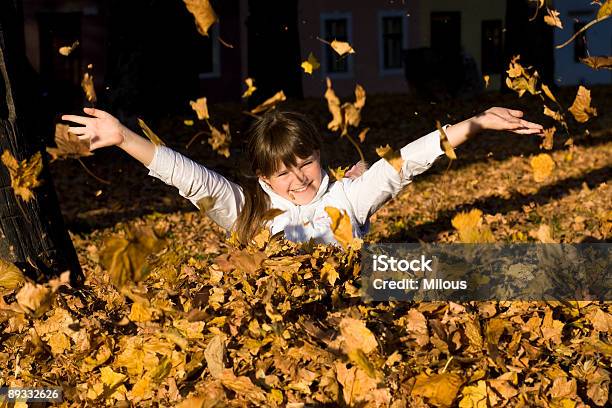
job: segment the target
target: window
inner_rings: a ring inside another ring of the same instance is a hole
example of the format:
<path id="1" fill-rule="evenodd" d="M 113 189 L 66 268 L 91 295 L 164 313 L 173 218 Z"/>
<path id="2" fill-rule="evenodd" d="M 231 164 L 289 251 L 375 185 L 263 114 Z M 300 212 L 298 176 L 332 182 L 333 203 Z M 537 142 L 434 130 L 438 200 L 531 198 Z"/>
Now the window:
<path id="1" fill-rule="evenodd" d="M 220 60 L 219 37 L 219 21 L 213 25 L 209 31 L 209 37 L 199 36 L 196 42 L 196 50 L 194 54 L 195 63 L 199 73 L 199 79 L 220 77 Z"/>
<path id="2" fill-rule="evenodd" d="M 482 22 L 481 33 L 482 71 L 483 74 L 496 74 L 502 72 L 503 60 L 502 51 L 503 53 L 502 40 L 502 20 L 487 20 Z"/>
<path id="3" fill-rule="evenodd" d="M 380 42 L 379 46 L 380 58 L 380 66 L 381 72 L 401 72 L 403 64 L 403 50 L 405 46 L 404 36 L 406 31 L 404 25 L 406 20 L 404 19 L 405 11 L 396 11 L 394 12 L 381 12 L 379 17 L 380 29 Z"/>
<path id="4" fill-rule="evenodd" d="M 321 20 L 322 38 L 329 42 L 335 40 L 347 42 L 351 43 L 351 18 L 350 13 L 335 13 L 331 14 L 322 15 Z M 350 75 L 352 71 L 352 58 L 349 53 L 341 57 L 330 47 L 326 44 L 323 44 L 323 52 L 324 58 L 323 65 L 325 73 L 334 74 L 345 74 Z"/>
<path id="5" fill-rule="evenodd" d="M 574 41 L 574 62 L 580 62 L 580 59 L 588 57 L 587 41 L 586 32 L 579 34 Z M 573 25 L 574 34 L 576 33 L 586 25 L 586 23 L 582 21 L 575 21 Z"/>

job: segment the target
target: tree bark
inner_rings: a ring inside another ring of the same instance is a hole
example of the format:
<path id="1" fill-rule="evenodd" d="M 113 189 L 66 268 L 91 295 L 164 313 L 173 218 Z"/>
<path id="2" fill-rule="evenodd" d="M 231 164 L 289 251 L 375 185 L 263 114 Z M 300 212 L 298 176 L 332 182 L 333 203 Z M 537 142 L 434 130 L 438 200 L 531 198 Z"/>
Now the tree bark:
<path id="1" fill-rule="evenodd" d="M 25 96 L 27 85 L 24 75 L 26 58 L 23 37 L 23 22 L 20 11 L 20 1 L 0 1 L 0 155 L 7 149 L 18 160 L 30 159 L 39 150 L 43 156 L 43 170 L 39 178 L 42 182 L 41 186 L 33 190 L 34 197 L 27 202 L 16 196 L 12 187 L 8 170 L 0 161 L 0 258 L 13 263 L 34 279 L 41 280 L 56 276 L 68 269 L 71 273 L 71 284 L 77 285 L 83 282 L 84 276 L 75 250 L 64 224 L 56 194 L 50 174 L 45 149 L 45 136 L 28 131 L 36 121 L 36 107 L 31 107 L 32 115 L 26 118 L 28 112 L 27 101 L 21 94 Z"/>

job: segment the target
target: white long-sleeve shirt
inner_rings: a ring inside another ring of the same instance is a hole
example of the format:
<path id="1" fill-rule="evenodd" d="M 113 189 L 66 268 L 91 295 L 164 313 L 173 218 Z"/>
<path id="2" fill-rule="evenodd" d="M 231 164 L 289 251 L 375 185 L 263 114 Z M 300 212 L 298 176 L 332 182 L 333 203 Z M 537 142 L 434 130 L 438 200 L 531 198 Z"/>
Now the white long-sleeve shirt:
<path id="1" fill-rule="evenodd" d="M 328 175 L 323 170 L 323 178 L 317 194 L 309 204 L 297 205 L 275 193 L 267 184 L 260 180 L 261 187 L 270 197 L 271 207 L 285 211 L 266 224 L 273 234 L 283 230 L 287 239 L 296 242 L 304 242 L 312 238 L 317 242 L 338 244 L 331 230 L 331 220 L 324 208 L 330 206 L 346 211 L 350 217 L 354 237 L 362 237 L 368 232 L 370 216 L 386 202 L 397 195 L 417 175 L 429 169 L 436 159 L 444 154 L 440 146 L 440 134 L 436 130 L 405 146 L 400 151 L 403 161 L 402 171 L 398 173 L 385 159 L 378 160 L 358 178 L 353 179 L 345 178 L 331 183 Z M 205 197 L 214 197 L 214 205 L 207 211 L 207 215 L 220 226 L 229 231 L 232 227 L 244 203 L 244 195 L 241 187 L 219 174 L 164 146 L 156 146 L 154 157 L 148 168 L 149 174 L 178 189 L 181 196 L 187 198 L 198 208 L 198 201 Z"/>

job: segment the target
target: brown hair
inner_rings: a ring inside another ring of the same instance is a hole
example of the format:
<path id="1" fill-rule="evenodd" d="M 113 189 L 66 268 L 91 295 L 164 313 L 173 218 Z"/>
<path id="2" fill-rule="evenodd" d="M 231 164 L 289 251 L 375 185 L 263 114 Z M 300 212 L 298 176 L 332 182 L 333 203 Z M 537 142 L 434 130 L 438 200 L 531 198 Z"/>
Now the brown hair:
<path id="1" fill-rule="evenodd" d="M 272 110 L 263 115 L 252 124 L 247 133 L 247 154 L 250 165 L 251 174 L 242 177 L 240 181 L 245 198 L 244 204 L 237 218 L 234 227 L 239 240 L 244 244 L 248 243 L 261 229 L 269 218 L 270 202 L 269 197 L 258 182 L 258 176 L 271 177 L 279 168 L 281 163 L 288 167 L 297 166 L 296 156 L 302 159 L 309 157 L 315 150 L 320 150 L 322 142 L 321 137 L 313 123 L 304 115 L 294 112 L 280 112 L 276 110 Z"/>

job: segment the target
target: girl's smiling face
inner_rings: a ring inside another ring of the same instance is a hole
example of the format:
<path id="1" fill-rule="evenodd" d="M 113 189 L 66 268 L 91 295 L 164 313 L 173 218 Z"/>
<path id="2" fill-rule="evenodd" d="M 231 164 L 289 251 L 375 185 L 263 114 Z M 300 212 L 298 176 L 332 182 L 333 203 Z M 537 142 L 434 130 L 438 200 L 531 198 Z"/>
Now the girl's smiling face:
<path id="1" fill-rule="evenodd" d="M 261 176 L 261 179 L 269 185 L 276 193 L 285 198 L 298 205 L 304 205 L 310 203 L 316 195 L 322 182 L 322 169 L 320 163 L 320 156 L 319 151 L 315 151 L 312 155 L 304 159 L 296 157 L 296 166 L 287 168 L 284 163 L 280 164 L 276 172 L 269 177 Z"/>

